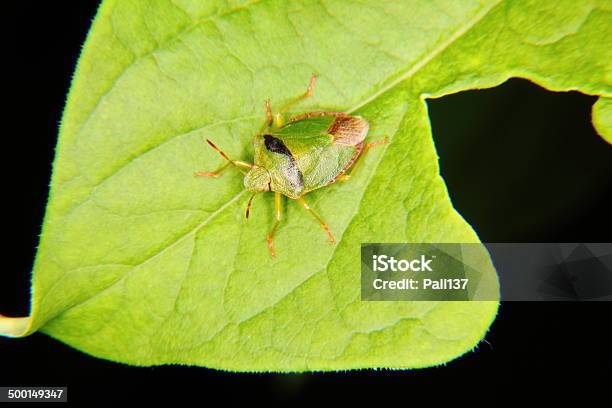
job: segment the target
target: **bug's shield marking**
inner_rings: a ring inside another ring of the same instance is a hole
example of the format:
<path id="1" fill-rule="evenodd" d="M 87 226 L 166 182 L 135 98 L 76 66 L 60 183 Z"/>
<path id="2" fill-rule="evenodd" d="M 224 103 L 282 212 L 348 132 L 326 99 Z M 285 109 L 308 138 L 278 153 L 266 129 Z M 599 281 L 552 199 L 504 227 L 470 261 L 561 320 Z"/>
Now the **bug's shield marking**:
<path id="1" fill-rule="evenodd" d="M 288 182 L 295 187 L 303 187 L 303 176 L 294 157 L 283 141 L 271 135 L 264 135 L 264 143 L 268 151 L 279 154 L 285 155 L 290 160 L 290 164 L 284 174 Z"/>
<path id="2" fill-rule="evenodd" d="M 266 147 L 268 151 L 285 155 L 291 158 L 293 158 L 292 154 L 282 140 L 270 135 L 264 135 L 264 142 Z"/>

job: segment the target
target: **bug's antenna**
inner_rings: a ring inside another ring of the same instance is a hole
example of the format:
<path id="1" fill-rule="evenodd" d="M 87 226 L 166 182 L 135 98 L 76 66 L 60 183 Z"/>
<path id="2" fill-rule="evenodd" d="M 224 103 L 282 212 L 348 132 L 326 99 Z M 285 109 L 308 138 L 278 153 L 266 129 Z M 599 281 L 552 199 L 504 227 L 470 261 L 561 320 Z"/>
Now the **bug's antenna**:
<path id="1" fill-rule="evenodd" d="M 245 173 L 242 169 L 243 167 L 250 168 L 256 167 L 252 164 L 241 161 L 231 159 L 220 149 L 209 139 L 206 139 L 207 143 L 214 149 L 221 154 L 223 158 L 240 170 L 244 175 Z"/>
<path id="2" fill-rule="evenodd" d="M 210 139 L 206 139 L 207 143 L 214 149 L 219 152 L 222 156 L 224 158 L 230 162 L 233 162 L 228 156 L 213 143 Z"/>
<path id="3" fill-rule="evenodd" d="M 246 218 L 248 221 L 250 210 L 252 207 L 252 203 L 254 198 L 257 193 L 253 193 L 250 198 L 247 205 L 245 213 Z"/>

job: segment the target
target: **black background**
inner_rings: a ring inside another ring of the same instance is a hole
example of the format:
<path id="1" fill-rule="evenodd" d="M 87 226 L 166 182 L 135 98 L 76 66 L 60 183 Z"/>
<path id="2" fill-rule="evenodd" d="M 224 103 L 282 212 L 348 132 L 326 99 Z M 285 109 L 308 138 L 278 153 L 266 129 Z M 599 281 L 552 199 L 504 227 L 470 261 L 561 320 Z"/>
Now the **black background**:
<path id="1" fill-rule="evenodd" d="M 502 304 L 498 317 L 479 349 L 441 367 L 412 371 L 362 371 L 294 375 L 225 373 L 201 368 L 172 366 L 148 368 L 131 367 L 93 358 L 40 334 L 17 340 L 0 338 L 0 385 L 68 385 L 70 402 L 95 403 L 124 400 L 163 400 L 192 398 L 206 404 L 216 395 L 222 402 L 263 400 L 269 402 L 383 401 L 391 395 L 409 404 L 422 396 L 431 402 L 454 397 L 498 403 L 499 399 L 533 392 L 543 398 L 574 396 L 581 399 L 604 394 L 609 384 L 612 362 L 609 303 L 507 303 Z M 428 102 L 443 175 L 455 206 L 474 227 L 484 242 L 610 242 L 612 148 L 596 135 L 590 123 L 590 110 L 595 98 L 577 93 L 551 93 L 525 80 L 514 79 L 495 89 L 459 94 Z M 59 122 L 76 60 L 97 6 L 96 2 L 32 2 L 3 12 L 5 34 L 3 90 L 3 145 L 2 174 L 4 197 L 5 264 L 0 279 L 0 313 L 7 315 L 28 314 L 29 275 L 43 216 Z"/>

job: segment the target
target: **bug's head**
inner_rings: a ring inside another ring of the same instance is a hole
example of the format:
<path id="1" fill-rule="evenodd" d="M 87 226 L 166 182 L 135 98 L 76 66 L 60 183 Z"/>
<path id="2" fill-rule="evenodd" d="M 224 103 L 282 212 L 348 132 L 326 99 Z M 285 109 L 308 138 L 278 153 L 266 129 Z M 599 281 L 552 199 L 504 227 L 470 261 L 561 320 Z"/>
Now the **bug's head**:
<path id="1" fill-rule="evenodd" d="M 271 178 L 269 172 L 265 168 L 261 167 L 254 167 L 244 176 L 244 184 L 246 189 L 254 193 L 259 192 L 263 192 L 270 191 L 270 184 Z"/>

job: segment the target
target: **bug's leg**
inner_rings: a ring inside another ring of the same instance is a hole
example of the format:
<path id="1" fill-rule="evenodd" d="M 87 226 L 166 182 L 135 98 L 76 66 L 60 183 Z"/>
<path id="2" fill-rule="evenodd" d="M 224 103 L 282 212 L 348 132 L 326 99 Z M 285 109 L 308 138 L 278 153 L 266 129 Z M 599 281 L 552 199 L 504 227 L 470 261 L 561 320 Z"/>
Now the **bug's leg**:
<path id="1" fill-rule="evenodd" d="M 221 171 L 225 170 L 228 165 L 233 165 L 244 174 L 243 168 L 251 168 L 255 167 L 254 165 L 246 162 L 231 159 L 211 141 L 208 139 L 206 139 L 207 143 L 214 149 L 220 153 L 222 157 L 228 161 L 226 165 L 214 172 L 197 172 L 193 175 L 198 176 L 217 177 Z"/>
<path id="2" fill-rule="evenodd" d="M 245 213 L 245 218 L 248 220 L 251 208 L 252 208 L 252 203 L 254 198 L 257 193 L 253 193 L 250 198 L 247 205 Z"/>
<path id="3" fill-rule="evenodd" d="M 267 122 L 268 126 L 272 125 L 273 121 L 273 116 L 272 111 L 271 102 L 268 98 L 268 100 L 265 100 L 265 110 Z"/>
<path id="4" fill-rule="evenodd" d="M 274 122 L 274 121 L 271 104 L 270 100 L 265 100 L 264 103 L 265 109 L 266 121 L 261 130 L 260 129 L 260 133 L 264 133 L 269 127 L 271 127 Z"/>
<path id="5" fill-rule="evenodd" d="M 273 241 L 274 235 L 280 223 L 282 214 L 282 196 L 280 192 L 275 192 L 275 216 L 276 220 L 272 228 L 267 236 L 268 246 L 272 257 L 276 257 L 276 253 L 273 245 Z"/>
<path id="6" fill-rule="evenodd" d="M 279 109 L 275 116 L 275 125 L 278 127 L 282 126 L 283 122 L 282 114 L 289 110 L 292 107 L 302 101 L 312 96 L 314 92 L 314 88 L 316 83 L 317 75 L 312 73 L 306 92 L 286 104 Z"/>
<path id="7" fill-rule="evenodd" d="M 339 177 L 337 181 L 347 181 L 353 176 L 354 176 L 356 171 L 364 161 L 367 154 L 371 148 L 376 146 L 388 144 L 389 141 L 386 137 L 385 139 L 373 142 L 367 143 L 364 148 L 362 153 L 353 166 L 349 174 L 345 174 Z"/>
<path id="8" fill-rule="evenodd" d="M 320 215 L 311 208 L 304 199 L 300 197 L 297 200 L 300 204 L 316 218 L 319 222 L 323 228 L 328 237 L 330 243 L 335 243 L 335 240 L 326 222 L 322 219 Z"/>

